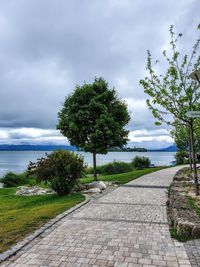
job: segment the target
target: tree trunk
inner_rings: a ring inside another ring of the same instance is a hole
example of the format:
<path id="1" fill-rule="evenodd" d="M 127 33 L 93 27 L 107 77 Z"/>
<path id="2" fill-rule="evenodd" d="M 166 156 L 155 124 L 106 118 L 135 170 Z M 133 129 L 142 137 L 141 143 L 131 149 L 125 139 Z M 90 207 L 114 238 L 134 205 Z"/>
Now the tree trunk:
<path id="1" fill-rule="evenodd" d="M 199 194 L 199 190 L 198 177 L 197 172 L 196 159 L 195 144 L 194 136 L 193 123 L 193 119 L 191 119 L 190 126 L 190 132 L 191 148 L 192 155 L 193 167 L 194 175 L 195 191 L 197 197 Z"/>
<path id="2" fill-rule="evenodd" d="M 96 152 L 93 152 L 93 167 L 94 171 L 93 176 L 95 181 L 99 180 L 97 178 L 96 165 Z"/>
<path id="3" fill-rule="evenodd" d="M 193 168 L 192 163 L 192 158 L 191 143 L 191 139 L 190 128 L 190 124 L 188 128 L 189 128 L 189 139 L 188 137 L 189 141 L 189 158 L 190 172 L 190 176 L 192 176 L 192 172 Z"/>

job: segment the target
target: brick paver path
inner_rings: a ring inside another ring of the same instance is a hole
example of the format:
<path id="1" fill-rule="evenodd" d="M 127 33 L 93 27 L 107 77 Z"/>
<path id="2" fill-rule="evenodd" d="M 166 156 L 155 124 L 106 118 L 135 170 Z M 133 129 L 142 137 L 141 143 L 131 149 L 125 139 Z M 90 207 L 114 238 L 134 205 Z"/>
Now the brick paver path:
<path id="1" fill-rule="evenodd" d="M 110 193 L 92 201 L 77 211 L 64 218 L 51 229 L 47 231 L 19 253 L 8 261 L 2 264 L 2 266 L 16 267 L 61 266 L 77 267 L 104 266 L 134 267 L 163 266 L 175 267 L 176 266 L 187 267 L 191 266 L 185 248 L 183 244 L 173 240 L 170 237 L 166 213 L 166 191 L 178 167 L 162 170 L 151 174 L 145 175 L 138 179 L 118 188 Z"/>
<path id="2" fill-rule="evenodd" d="M 197 240 L 191 240 L 184 243 L 184 245 L 186 249 L 186 251 L 192 267 L 199 267 L 200 265 L 200 239 L 195 239 Z"/>

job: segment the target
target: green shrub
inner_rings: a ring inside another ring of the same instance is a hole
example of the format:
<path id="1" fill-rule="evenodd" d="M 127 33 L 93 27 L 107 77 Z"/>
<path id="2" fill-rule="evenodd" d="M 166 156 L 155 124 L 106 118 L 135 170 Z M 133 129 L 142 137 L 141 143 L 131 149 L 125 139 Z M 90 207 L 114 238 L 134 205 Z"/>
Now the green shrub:
<path id="1" fill-rule="evenodd" d="M 44 182 L 45 184 L 49 184 L 52 189 L 56 191 L 58 195 L 64 195 L 68 194 L 73 190 L 74 186 L 78 184 L 79 180 L 82 176 L 84 174 L 84 170 L 85 166 L 84 165 L 83 158 L 69 151 L 59 150 L 60 151 L 55 151 L 51 153 L 45 158 L 38 159 L 37 163 L 29 163 L 28 170 L 29 174 L 36 174 L 36 181 L 39 183 Z"/>
<path id="2" fill-rule="evenodd" d="M 177 165 L 186 164 L 188 164 L 189 163 L 188 152 L 184 151 L 177 151 L 175 156 L 176 162 Z"/>
<path id="3" fill-rule="evenodd" d="M 100 166 L 97 166 L 97 173 L 100 174 L 110 175 L 111 174 L 116 174 L 128 172 L 132 171 L 133 168 L 131 164 L 129 163 L 117 161 L 113 161 L 115 162 L 108 163 L 104 165 Z M 87 173 L 92 174 L 93 172 L 93 168 L 88 168 L 87 171 Z"/>
<path id="4" fill-rule="evenodd" d="M 149 167 L 151 163 L 149 158 L 148 157 L 144 157 L 136 156 L 132 161 L 132 165 L 136 168 L 138 169 L 147 168 Z"/>
<path id="5" fill-rule="evenodd" d="M 18 175 L 12 172 L 9 172 L 5 174 L 1 180 L 1 181 L 4 185 L 4 187 L 14 187 L 20 185 L 22 181 L 21 180 L 18 176 Z"/>
<path id="6" fill-rule="evenodd" d="M 27 177 L 26 173 L 16 174 L 12 172 L 8 172 L 8 173 L 4 175 L 2 179 L 0 181 L 1 182 L 4 184 L 4 187 L 14 187 L 27 184 L 35 184 L 35 180 L 33 176 Z"/>

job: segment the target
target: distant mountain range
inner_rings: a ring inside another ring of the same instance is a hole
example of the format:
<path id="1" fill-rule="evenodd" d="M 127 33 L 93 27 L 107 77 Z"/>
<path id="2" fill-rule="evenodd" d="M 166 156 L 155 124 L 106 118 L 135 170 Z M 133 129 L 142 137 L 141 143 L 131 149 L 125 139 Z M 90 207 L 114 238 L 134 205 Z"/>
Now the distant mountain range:
<path id="1" fill-rule="evenodd" d="M 0 145 L 0 151 L 46 151 L 61 150 L 59 149 L 66 150 L 75 151 L 79 150 L 77 148 L 73 146 L 57 145 L 10 145 L 6 144 L 4 145 Z"/>
<path id="2" fill-rule="evenodd" d="M 78 151 L 78 149 L 74 146 L 67 145 L 69 146 L 63 145 L 23 145 L 12 145 L 7 144 L 3 145 L 0 145 L 0 151 L 50 151 L 63 149 L 62 150 Z M 129 149 L 131 148 L 125 148 L 124 151 L 130 152 L 134 151 L 143 152 L 149 151 L 150 152 L 176 152 L 177 150 L 177 149 L 176 145 L 173 145 L 166 148 L 160 149 L 147 149 L 149 150 L 138 148 Z M 117 152 L 121 150 L 119 150 L 112 150 Z M 120 151 L 123 152 L 123 150 Z"/>
<path id="3" fill-rule="evenodd" d="M 177 150 L 177 149 L 176 145 L 171 145 L 171 146 L 161 149 L 149 150 L 147 151 L 154 152 L 176 152 Z"/>

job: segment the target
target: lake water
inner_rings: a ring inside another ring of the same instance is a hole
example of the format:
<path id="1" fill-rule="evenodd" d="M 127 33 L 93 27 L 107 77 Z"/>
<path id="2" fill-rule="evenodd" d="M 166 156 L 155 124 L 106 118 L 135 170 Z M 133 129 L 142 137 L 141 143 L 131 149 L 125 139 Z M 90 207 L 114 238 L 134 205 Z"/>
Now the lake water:
<path id="1" fill-rule="evenodd" d="M 6 172 L 11 171 L 18 173 L 24 171 L 29 163 L 29 161 L 35 162 L 39 158 L 45 156 L 45 154 L 51 152 L 37 151 L 0 151 L 0 177 L 6 173 Z M 159 165 L 170 165 L 170 162 L 174 160 L 174 152 L 110 152 L 105 155 L 97 155 L 97 165 L 101 165 L 115 160 L 119 161 L 130 162 L 136 155 L 148 157 L 150 158 L 152 164 Z M 77 152 L 83 155 L 84 159 L 88 166 L 92 166 L 92 153 Z"/>

